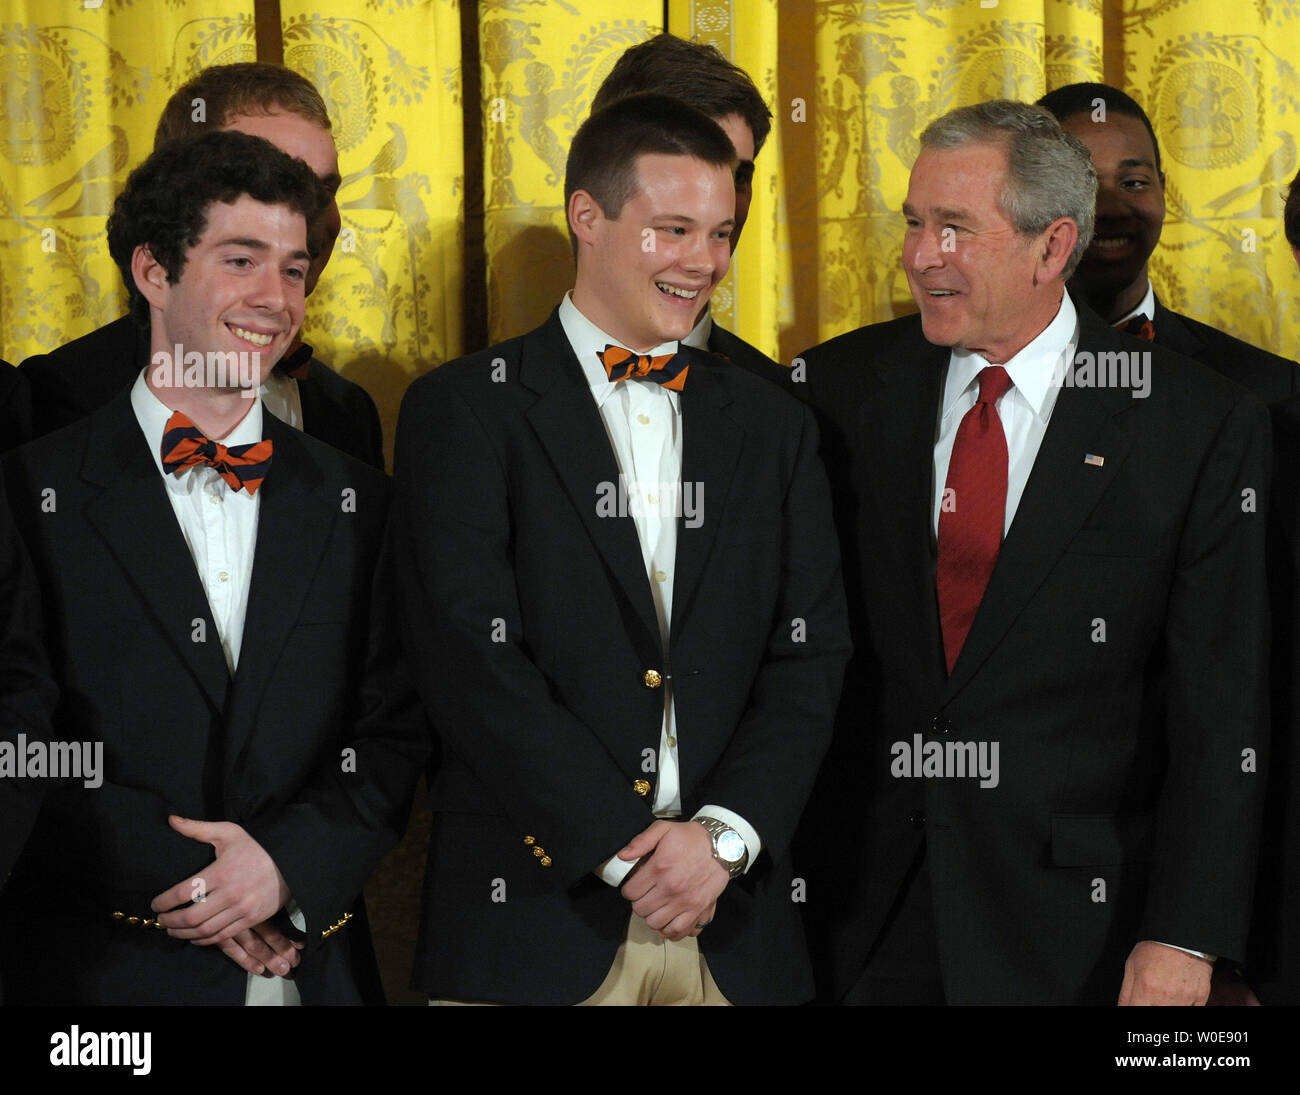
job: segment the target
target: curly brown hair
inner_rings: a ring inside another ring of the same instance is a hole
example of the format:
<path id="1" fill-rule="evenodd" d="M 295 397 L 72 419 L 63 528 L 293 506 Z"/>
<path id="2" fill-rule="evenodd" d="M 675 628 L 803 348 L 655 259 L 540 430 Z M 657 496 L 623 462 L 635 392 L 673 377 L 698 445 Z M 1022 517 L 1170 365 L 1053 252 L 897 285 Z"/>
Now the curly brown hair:
<path id="1" fill-rule="evenodd" d="M 166 272 L 170 285 L 180 281 L 187 255 L 206 229 L 208 208 L 215 202 L 233 203 L 245 194 L 267 205 L 285 205 L 302 215 L 311 227 L 329 204 L 330 194 L 309 167 L 261 138 L 234 131 L 217 130 L 183 142 L 170 143 L 155 151 L 131 173 L 107 221 L 108 247 L 129 291 L 131 317 L 143 327 L 149 324 L 149 305 L 136 285 L 130 269 L 135 249 L 144 244 Z M 318 241 L 308 238 L 309 251 L 315 252 Z"/>

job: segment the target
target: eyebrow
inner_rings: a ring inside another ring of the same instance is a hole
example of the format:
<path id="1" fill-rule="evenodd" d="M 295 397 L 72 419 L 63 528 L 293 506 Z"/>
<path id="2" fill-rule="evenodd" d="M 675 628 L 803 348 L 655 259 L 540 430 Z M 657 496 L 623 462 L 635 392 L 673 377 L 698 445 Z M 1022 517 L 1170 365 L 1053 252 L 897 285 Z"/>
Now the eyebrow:
<path id="1" fill-rule="evenodd" d="M 270 245 L 262 240 L 250 237 L 230 237 L 217 242 L 214 246 L 218 247 L 233 246 L 239 246 L 261 252 L 270 251 Z M 311 257 L 307 251 L 299 249 L 295 251 L 289 256 L 293 259 L 304 259 L 310 261 Z"/>
<path id="2" fill-rule="evenodd" d="M 681 223 L 685 225 L 693 226 L 698 223 L 692 218 L 684 214 L 668 213 L 663 213 L 651 217 L 652 221 L 673 221 Z M 734 225 L 735 221 L 733 216 L 722 221 L 718 222 L 718 227 L 729 225 Z"/>
<path id="3" fill-rule="evenodd" d="M 936 219 L 949 220 L 964 220 L 969 219 L 970 215 L 969 211 L 955 208 L 935 207 L 930 210 Z M 915 207 L 908 202 L 904 202 L 902 208 L 903 215 L 917 217 L 918 213 Z"/>
<path id="4" fill-rule="evenodd" d="M 1147 167 L 1155 169 L 1155 164 L 1153 160 L 1143 157 L 1127 157 L 1120 161 L 1120 167 Z"/>
<path id="5" fill-rule="evenodd" d="M 341 176 L 337 171 L 330 174 L 318 177 L 320 181 L 325 187 L 333 192 L 337 190 L 341 184 Z"/>

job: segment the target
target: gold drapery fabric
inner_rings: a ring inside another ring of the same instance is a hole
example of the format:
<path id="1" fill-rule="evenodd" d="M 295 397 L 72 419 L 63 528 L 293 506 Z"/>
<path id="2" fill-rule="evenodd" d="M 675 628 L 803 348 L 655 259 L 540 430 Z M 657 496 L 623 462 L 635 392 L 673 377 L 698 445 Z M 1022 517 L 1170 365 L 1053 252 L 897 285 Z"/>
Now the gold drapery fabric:
<path id="1" fill-rule="evenodd" d="M 322 359 L 368 389 L 380 409 L 389 454 L 399 400 L 412 377 L 463 353 L 464 247 L 465 207 L 459 7 L 457 0 L 370 0 L 281 0 L 284 64 L 308 77 L 320 91 L 330 114 L 343 179 L 336 197 L 343 225 L 333 256 L 307 306 L 303 337 Z"/>
<path id="2" fill-rule="evenodd" d="M 15 364 L 34 353 L 46 352 L 125 313 L 127 292 L 107 250 L 103 223 L 129 171 L 148 155 L 160 111 L 173 90 L 207 65 L 256 59 L 252 0 L 202 0 L 137 4 L 122 0 L 4 0 L 0 31 L 0 357 Z"/>
<path id="3" fill-rule="evenodd" d="M 912 308 L 899 263 L 902 201 L 920 130 L 938 113 L 996 95 L 1030 99 L 1070 81 L 1102 80 L 1122 86 L 1149 110 L 1168 174 L 1166 230 L 1151 267 L 1156 290 L 1168 304 L 1291 357 L 1300 345 L 1294 300 L 1298 276 L 1280 230 L 1281 199 L 1298 167 L 1300 0 L 1225 5 L 1213 0 L 619 0 L 480 0 L 471 6 L 478 57 L 461 58 L 462 0 L 281 0 L 285 62 L 318 82 L 334 117 L 344 179 L 339 201 L 352 248 L 343 240 L 308 307 L 307 336 L 326 359 L 372 390 L 389 425 L 409 376 L 468 350 L 462 322 L 469 299 L 485 299 L 490 341 L 519 334 L 545 317 L 573 276 L 562 197 L 564 157 L 597 87 L 621 51 L 660 29 L 712 42 L 749 71 L 774 110 L 774 130 L 758 159 L 751 222 L 714 306 L 719 321 L 786 362 L 805 345 Z M 200 66 L 255 57 L 253 0 L 5 0 L 0 39 L 0 356 L 17 362 L 121 315 L 126 298 L 103 243 L 103 217 L 130 167 L 147 153 L 157 115 L 169 93 Z M 468 263 L 466 186 L 483 180 L 482 262 Z M 483 149 L 468 162 L 462 141 L 467 112 L 475 112 Z M 475 64 L 481 94 L 466 102 L 462 64 Z"/>

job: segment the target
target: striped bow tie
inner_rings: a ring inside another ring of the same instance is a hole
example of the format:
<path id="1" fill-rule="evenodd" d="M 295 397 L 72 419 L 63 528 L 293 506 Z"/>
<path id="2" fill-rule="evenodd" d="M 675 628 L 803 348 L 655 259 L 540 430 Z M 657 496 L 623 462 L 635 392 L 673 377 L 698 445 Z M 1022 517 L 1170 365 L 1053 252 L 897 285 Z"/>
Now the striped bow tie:
<path id="1" fill-rule="evenodd" d="M 1143 315 L 1139 314 L 1125 323 L 1115 325 L 1116 329 L 1124 332 L 1146 341 L 1154 341 L 1154 329 L 1153 322 Z"/>
<path id="2" fill-rule="evenodd" d="M 627 379 L 645 379 L 659 384 L 666 389 L 681 392 L 684 388 L 689 368 L 687 355 L 680 353 L 655 356 L 639 355 L 623 347 L 610 344 L 597 354 L 611 382 L 617 382 Z"/>
<path id="3" fill-rule="evenodd" d="M 245 489 L 253 496 L 263 482 L 270 465 L 272 454 L 272 440 L 266 440 L 229 448 L 204 436 L 182 412 L 176 411 L 168 420 L 162 440 L 161 455 L 165 471 L 175 474 L 195 465 L 212 466 L 233 491 Z"/>

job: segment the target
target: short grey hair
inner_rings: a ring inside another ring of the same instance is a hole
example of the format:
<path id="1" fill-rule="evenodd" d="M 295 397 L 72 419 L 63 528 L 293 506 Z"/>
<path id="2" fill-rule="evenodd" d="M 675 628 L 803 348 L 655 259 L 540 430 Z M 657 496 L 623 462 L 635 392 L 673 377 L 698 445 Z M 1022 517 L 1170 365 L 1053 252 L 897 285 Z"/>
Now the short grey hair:
<path id="1" fill-rule="evenodd" d="M 1097 176 L 1087 145 L 1063 129 L 1051 113 L 1040 106 L 1008 100 L 994 100 L 953 110 L 930 123 L 920 136 L 922 148 L 951 151 L 974 143 L 996 143 L 1006 147 L 1008 164 L 1004 189 L 999 198 L 999 204 L 1020 235 L 1037 235 L 1062 216 L 1072 219 L 1078 227 L 1078 240 L 1062 274 L 1063 281 L 1071 276 L 1091 241 L 1095 223 Z"/>

